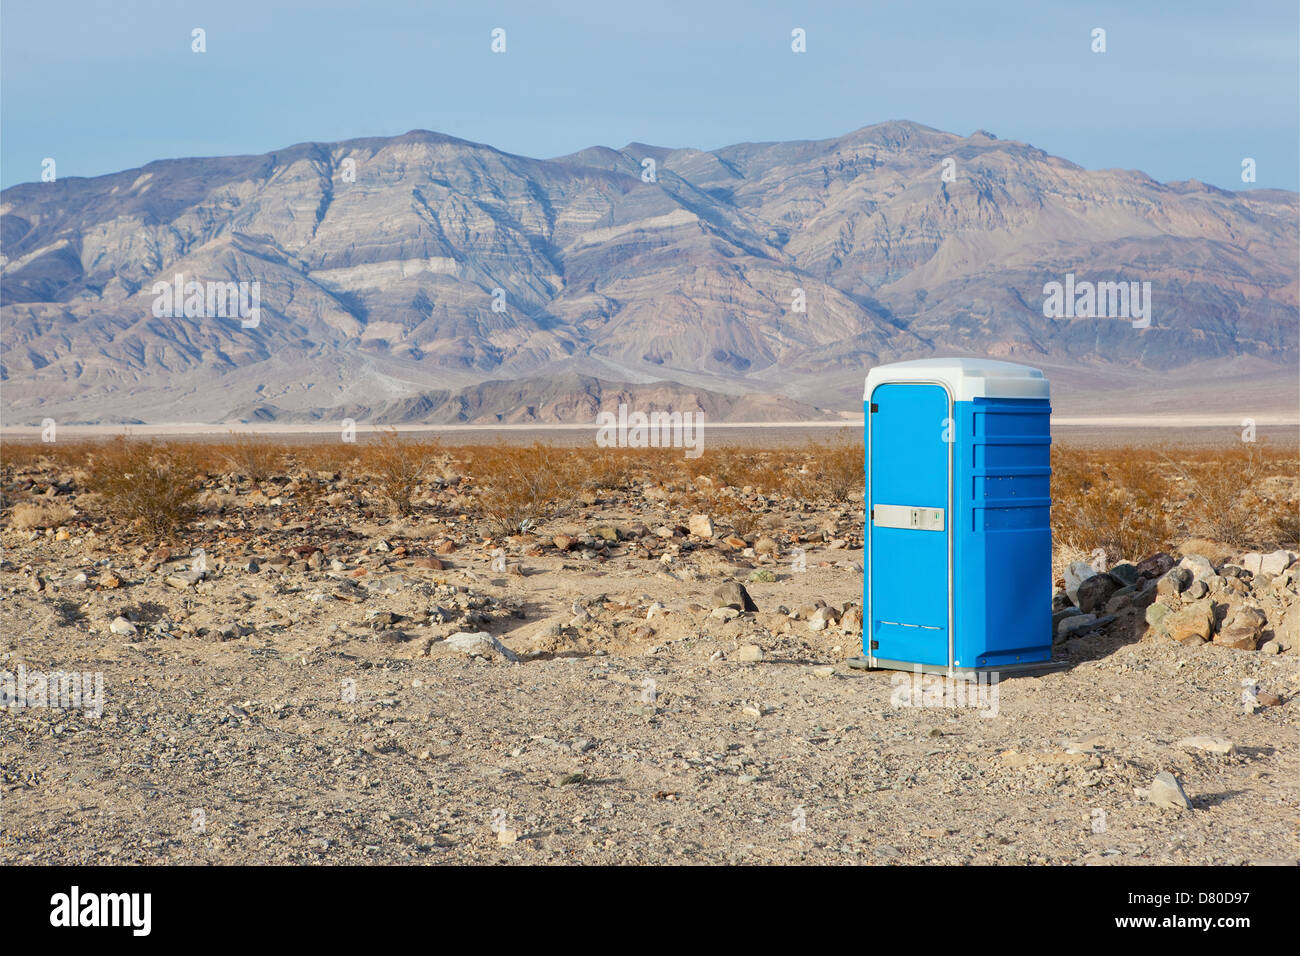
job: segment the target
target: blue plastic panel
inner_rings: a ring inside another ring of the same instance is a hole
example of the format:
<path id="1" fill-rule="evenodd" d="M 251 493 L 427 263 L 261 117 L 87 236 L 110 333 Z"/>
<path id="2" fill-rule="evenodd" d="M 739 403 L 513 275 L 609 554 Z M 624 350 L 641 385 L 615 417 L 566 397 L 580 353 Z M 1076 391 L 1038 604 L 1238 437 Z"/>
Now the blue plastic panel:
<path id="1" fill-rule="evenodd" d="M 1050 403 L 1046 400 L 977 399 L 955 404 L 955 485 L 958 490 L 954 523 L 954 666 L 990 668 L 1051 659 Z"/>
<path id="2" fill-rule="evenodd" d="M 868 533 L 865 537 L 867 574 L 864 583 L 864 606 L 867 610 L 864 642 L 877 641 L 875 649 L 863 648 L 879 658 L 938 665 L 949 663 L 949 531 L 953 517 L 950 507 L 949 452 L 953 426 L 947 391 L 938 385 L 894 383 L 877 386 L 866 405 Z M 944 508 L 945 518 L 943 531 L 876 526 L 870 517 L 871 508 L 880 505 Z"/>

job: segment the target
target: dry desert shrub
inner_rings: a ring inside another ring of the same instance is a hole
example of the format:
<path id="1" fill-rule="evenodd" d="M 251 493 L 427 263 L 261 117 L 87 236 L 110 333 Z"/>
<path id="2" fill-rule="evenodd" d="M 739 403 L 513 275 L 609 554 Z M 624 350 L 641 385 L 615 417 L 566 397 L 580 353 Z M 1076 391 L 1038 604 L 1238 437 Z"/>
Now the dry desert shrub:
<path id="1" fill-rule="evenodd" d="M 73 508 L 61 502 L 42 503 L 29 501 L 15 505 L 11 513 L 10 524 L 13 528 L 21 530 L 56 528 L 70 522 L 76 514 Z"/>
<path id="2" fill-rule="evenodd" d="M 847 502 L 853 500 L 863 500 L 865 495 L 864 443 L 842 440 L 824 443 L 809 441 L 804 451 L 805 461 L 802 469 L 793 473 L 791 492 L 801 498 L 811 501 Z"/>
<path id="3" fill-rule="evenodd" d="M 165 535 L 187 524 L 197 512 L 196 498 L 201 488 L 200 449 L 175 443 L 157 443 L 123 439 L 97 448 L 91 453 L 89 488 L 99 494 L 104 512 L 110 520 L 139 525 L 154 535 Z"/>
<path id="4" fill-rule="evenodd" d="M 1239 447 L 1220 452 L 1211 457 L 1199 454 L 1180 462 L 1164 456 L 1165 460 L 1182 482 L 1187 501 L 1185 508 L 1191 533 L 1240 549 L 1282 543 L 1279 538 L 1288 533 L 1288 525 L 1279 511 L 1283 503 L 1269 498 L 1263 491 L 1264 480 L 1275 473 L 1281 461 L 1258 443 L 1244 443 Z"/>
<path id="5" fill-rule="evenodd" d="M 283 464 L 285 452 L 284 446 L 268 440 L 260 439 L 248 434 L 232 433 L 231 441 L 211 447 L 208 457 L 219 459 L 224 466 L 252 482 L 259 482 L 277 473 Z"/>
<path id="6" fill-rule="evenodd" d="M 582 488 L 582 469 L 576 466 L 579 456 L 590 452 L 560 449 L 538 443 L 528 447 L 511 447 L 503 445 L 473 448 L 466 457 L 468 474 L 472 475 L 475 487 L 474 506 L 495 534 L 510 534 L 532 527 L 571 508 Z"/>
<path id="7" fill-rule="evenodd" d="M 361 470 L 374 476 L 377 481 L 376 490 L 394 512 L 407 516 L 417 510 L 413 498 L 419 486 L 429 478 L 442 451 L 440 443 L 436 440 L 403 440 L 395 428 L 383 433 L 379 440 L 362 446 L 359 452 Z"/>
<path id="8" fill-rule="evenodd" d="M 1108 562 L 1115 563 L 1126 558 L 1136 560 L 1168 547 L 1174 529 L 1165 510 L 1170 496 L 1170 481 L 1163 465 L 1156 456 L 1142 450 L 1127 448 L 1098 452 L 1052 448 L 1052 472 L 1051 483 L 1053 535 L 1059 543 L 1090 554 L 1099 549 L 1105 552 Z"/>

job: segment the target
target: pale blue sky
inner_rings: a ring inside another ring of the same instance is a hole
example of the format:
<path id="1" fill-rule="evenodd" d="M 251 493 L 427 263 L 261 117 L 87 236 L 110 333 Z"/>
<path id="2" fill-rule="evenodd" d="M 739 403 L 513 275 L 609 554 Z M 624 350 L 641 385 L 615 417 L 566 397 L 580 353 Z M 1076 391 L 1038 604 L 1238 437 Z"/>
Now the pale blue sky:
<path id="1" fill-rule="evenodd" d="M 1300 183 L 1300 7 L 1295 0 L 1140 2 L 976 2 L 778 2 L 741 0 L 421 3 L 399 0 L 280 2 L 273 0 L 5 0 L 0 11 L 0 185 L 37 180 L 43 157 L 55 157 L 60 177 L 98 175 L 169 157 L 261 153 L 297 143 L 432 129 L 530 156 L 555 156 L 598 144 L 618 147 L 630 142 L 713 148 L 743 141 L 824 138 L 889 119 L 908 119 L 964 135 L 982 127 L 1002 138 L 1021 140 L 1090 168 L 1135 168 L 1163 181 L 1193 178 L 1239 190 L 1242 157 L 1257 159 L 1258 185 L 1296 189 Z M 493 27 L 507 30 L 507 53 L 495 56 L 488 48 Z M 190 53 L 190 31 L 206 28 L 208 53 Z M 807 30 L 807 54 L 790 52 L 793 27 Z M 1107 29 L 1107 53 L 1090 52 L 1094 27 Z"/>

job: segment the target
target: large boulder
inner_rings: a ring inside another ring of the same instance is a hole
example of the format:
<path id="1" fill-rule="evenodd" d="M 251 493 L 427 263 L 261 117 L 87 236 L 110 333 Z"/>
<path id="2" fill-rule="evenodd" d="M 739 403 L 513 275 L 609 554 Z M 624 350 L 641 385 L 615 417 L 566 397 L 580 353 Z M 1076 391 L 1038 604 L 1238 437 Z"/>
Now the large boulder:
<path id="1" fill-rule="evenodd" d="M 1064 573 L 1065 589 L 1067 595 L 1072 604 L 1078 605 L 1078 589 L 1083 582 L 1099 574 L 1098 570 L 1085 562 L 1077 561 L 1067 565 Z"/>
<path id="2" fill-rule="evenodd" d="M 1076 590 L 1076 597 L 1075 602 L 1080 611 L 1087 613 L 1093 612 L 1096 608 L 1104 607 L 1107 601 L 1114 592 L 1120 589 L 1120 584 L 1108 574 L 1102 573 L 1093 576 L 1082 582 Z"/>
<path id="3" fill-rule="evenodd" d="M 1140 576 L 1153 579 L 1161 577 L 1175 566 L 1176 562 L 1170 555 L 1164 552 L 1159 552 L 1144 559 L 1137 564 L 1136 568 Z"/>
<path id="4" fill-rule="evenodd" d="M 1137 585 L 1140 575 L 1138 569 L 1135 565 L 1128 563 L 1120 563 L 1111 568 L 1109 572 L 1110 576 L 1119 582 L 1123 587 L 1132 587 Z"/>
<path id="5" fill-rule="evenodd" d="M 1210 598 L 1204 598 L 1166 615 L 1161 624 L 1170 638 L 1181 643 L 1189 642 L 1202 643 L 1210 639 L 1213 633 L 1213 606 Z"/>
<path id="6" fill-rule="evenodd" d="M 1207 583 L 1216 574 L 1214 566 L 1210 560 L 1201 554 L 1186 554 L 1179 564 L 1179 568 L 1185 568 L 1192 572 L 1193 580 Z"/>
<path id="7" fill-rule="evenodd" d="M 1179 567 L 1171 569 L 1161 576 L 1157 582 L 1157 595 L 1158 599 L 1174 598 L 1188 588 L 1193 580 L 1193 572 L 1186 568 Z"/>

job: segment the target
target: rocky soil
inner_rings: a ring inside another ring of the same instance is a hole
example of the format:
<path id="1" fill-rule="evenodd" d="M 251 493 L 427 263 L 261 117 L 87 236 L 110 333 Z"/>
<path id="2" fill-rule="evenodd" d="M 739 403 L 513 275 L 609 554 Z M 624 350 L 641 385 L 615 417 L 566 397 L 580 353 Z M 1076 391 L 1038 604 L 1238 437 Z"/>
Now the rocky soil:
<path id="1" fill-rule="evenodd" d="M 743 535 L 711 516 L 679 512 L 662 488 L 590 495 L 569 518 L 500 539 L 450 509 L 396 521 L 362 505 L 364 489 L 340 488 L 300 513 L 286 484 L 213 496 L 191 533 L 163 548 L 64 511 L 56 527 L 0 531 L 0 673 L 102 672 L 102 706 L 47 706 L 0 682 L 0 863 L 679 862 L 1229 864 L 1297 861 L 1300 790 L 1296 743 L 1298 564 L 1288 552 L 1241 556 L 1217 566 L 1196 555 L 1158 555 L 1108 569 L 1070 564 L 1054 602 L 1057 670 L 977 688 L 846 666 L 860 651 L 862 509 L 751 501 L 757 527 Z"/>

